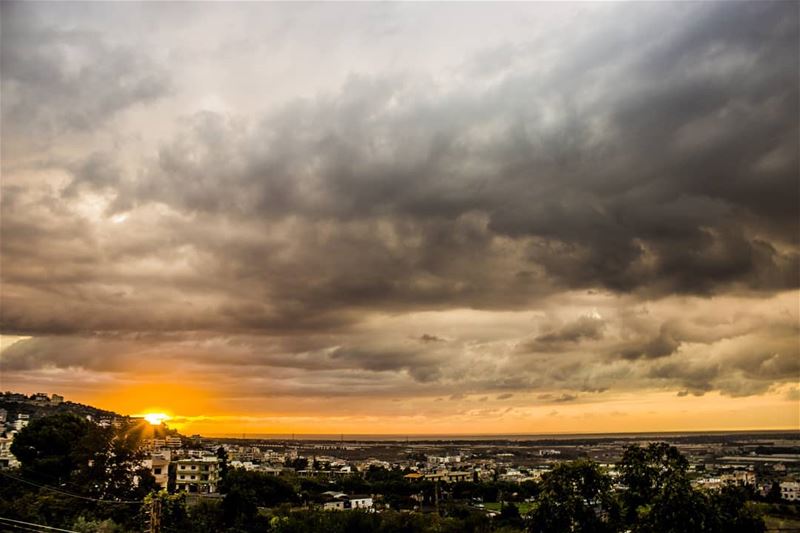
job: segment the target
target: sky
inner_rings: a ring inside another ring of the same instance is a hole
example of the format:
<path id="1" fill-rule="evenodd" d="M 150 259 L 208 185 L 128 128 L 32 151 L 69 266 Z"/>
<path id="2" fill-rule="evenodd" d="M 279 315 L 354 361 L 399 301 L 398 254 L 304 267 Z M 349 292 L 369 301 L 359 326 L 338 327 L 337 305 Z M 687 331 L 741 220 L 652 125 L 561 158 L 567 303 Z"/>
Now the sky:
<path id="1" fill-rule="evenodd" d="M 166 412 L 185 433 L 509 434 L 800 428 L 800 34 L 797 2 L 515 3 L 337 3 L 1 2 L 0 7 L 2 197 L 0 209 L 0 390 L 44 391 L 127 414 Z"/>

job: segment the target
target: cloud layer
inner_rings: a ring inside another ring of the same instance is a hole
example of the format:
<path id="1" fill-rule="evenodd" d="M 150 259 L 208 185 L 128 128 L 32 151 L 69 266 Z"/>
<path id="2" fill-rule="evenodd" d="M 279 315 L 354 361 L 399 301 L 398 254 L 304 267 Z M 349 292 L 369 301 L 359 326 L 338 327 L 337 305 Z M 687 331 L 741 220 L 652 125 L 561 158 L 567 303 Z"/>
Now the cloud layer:
<path id="1" fill-rule="evenodd" d="M 342 16 L 321 5 L 204 5 L 190 11 L 167 5 L 2 5 L 2 332 L 23 339 L 3 350 L 0 365 L 10 384 L 23 386 L 55 371 L 87 371 L 118 380 L 184 377 L 215 384 L 220 394 L 246 398 L 332 396 L 427 398 L 494 395 L 495 401 L 569 403 L 629 391 L 671 391 L 686 397 L 713 391 L 736 397 L 772 393 L 799 379 L 798 290 L 800 271 L 797 5 L 792 2 L 538 6 L 348 5 Z M 476 38 L 484 20 L 495 28 Z M 179 19 L 184 30 L 168 30 Z"/>

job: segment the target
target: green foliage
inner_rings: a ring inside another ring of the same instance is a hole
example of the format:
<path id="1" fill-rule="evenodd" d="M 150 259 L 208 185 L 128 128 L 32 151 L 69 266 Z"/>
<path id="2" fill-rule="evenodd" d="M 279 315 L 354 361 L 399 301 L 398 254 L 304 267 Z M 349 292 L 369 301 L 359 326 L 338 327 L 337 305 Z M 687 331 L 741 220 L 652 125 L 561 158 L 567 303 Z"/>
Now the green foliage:
<path id="1" fill-rule="evenodd" d="M 142 510 L 141 523 L 147 523 L 150 518 L 150 513 L 157 512 L 160 518 L 160 527 L 164 530 L 171 531 L 189 531 L 192 523 L 189 519 L 186 506 L 186 497 L 185 493 L 170 494 L 164 490 L 150 493 L 146 496 Z"/>
<path id="2" fill-rule="evenodd" d="M 219 446 L 216 451 L 216 455 L 220 462 L 220 478 L 224 479 L 227 475 L 229 467 L 228 462 L 228 455 L 224 447 Z"/>
<path id="3" fill-rule="evenodd" d="M 620 480 L 627 488 L 622 497 L 624 508 L 624 517 L 627 523 L 631 524 L 636 521 L 640 507 L 652 503 L 657 495 L 661 492 L 669 480 L 685 479 L 688 466 L 688 462 L 676 448 L 666 443 L 652 443 L 645 448 L 635 445 L 626 448 L 619 466 L 620 474 Z"/>
<path id="4" fill-rule="evenodd" d="M 303 470 L 308 468 L 309 463 L 307 458 L 301 457 L 293 459 L 288 459 L 285 461 L 285 465 L 296 470 Z"/>
<path id="5" fill-rule="evenodd" d="M 35 420 L 16 435 L 11 445 L 10 451 L 22 464 L 21 472 L 24 477 L 39 480 L 45 479 L 58 484 L 68 481 L 76 470 L 86 463 L 86 453 L 92 424 L 86 420 L 70 414 L 60 414 Z"/>
<path id="6" fill-rule="evenodd" d="M 219 502 L 201 500 L 200 502 L 189 509 L 188 518 L 190 524 L 192 533 L 216 533 L 223 530 L 224 518 L 222 506 Z"/>
<path id="7" fill-rule="evenodd" d="M 523 520 L 520 514 L 518 507 L 512 503 L 506 503 L 501 509 L 499 516 L 496 520 L 496 525 L 501 528 L 522 528 L 524 525 Z"/>
<path id="8" fill-rule="evenodd" d="M 91 520 L 81 516 L 72 525 L 72 529 L 79 533 L 125 533 L 125 529 L 121 526 L 110 519 L 102 520 Z"/>
<path id="9" fill-rule="evenodd" d="M 687 474 L 688 463 L 676 448 L 665 443 L 657 443 L 644 448 L 634 446 L 627 448 L 620 465 L 621 479 L 628 489 L 621 493 L 624 504 L 623 522 L 635 533 L 683 533 L 687 531 L 699 533 L 761 533 L 766 529 L 763 520 L 754 507 L 747 505 L 747 501 L 754 497 L 744 488 L 729 486 L 718 492 L 707 494 L 692 487 Z"/>
<path id="10" fill-rule="evenodd" d="M 234 531 L 251 531 L 262 530 L 266 525 L 265 520 L 259 516 L 259 507 L 274 507 L 283 503 L 297 503 L 299 499 L 293 487 L 286 481 L 277 477 L 258 472 L 250 472 L 243 469 L 230 469 L 220 485 L 220 489 L 225 495 L 221 505 L 222 518 L 225 524 L 232 526 Z"/>
<path id="11" fill-rule="evenodd" d="M 275 516 L 270 519 L 268 532 L 273 533 L 417 533 L 429 532 L 452 533 L 487 533 L 488 529 L 477 529 L 456 518 L 443 518 L 430 514 L 389 512 L 371 513 L 363 511 L 330 512 L 320 511 L 297 511 L 291 513 Z"/>
<path id="12" fill-rule="evenodd" d="M 615 523 L 619 508 L 611 491 L 611 481 L 608 475 L 601 470 L 597 464 L 590 461 L 581 460 L 568 463 L 561 463 L 543 477 L 540 487 L 541 491 L 536 499 L 535 506 L 529 514 L 530 530 L 539 533 L 557 533 L 567 531 L 589 533 L 615 531 Z"/>
<path id="13" fill-rule="evenodd" d="M 699 533 L 708 531 L 712 531 L 712 515 L 710 506 L 706 496 L 702 493 L 693 489 L 686 478 L 678 475 L 674 475 L 664 479 L 658 491 L 654 496 L 652 504 L 641 509 L 639 520 L 634 525 L 634 531 L 645 533 L 683 533 L 690 531 Z"/>
<path id="14" fill-rule="evenodd" d="M 21 469 L 13 474 L 29 482 L 23 483 L 4 476 L 0 487 L 0 515 L 31 522 L 69 528 L 80 519 L 83 527 L 110 528 L 112 523 L 128 529 L 137 527 L 140 505 L 114 503 L 121 500 L 140 501 L 155 485 L 153 477 L 141 464 L 144 454 L 140 447 L 141 437 L 138 426 L 132 424 L 117 428 L 103 428 L 72 414 L 59 414 L 35 420 L 15 437 L 11 450 L 21 462 Z"/>
<path id="15" fill-rule="evenodd" d="M 713 519 L 712 528 L 719 533 L 763 533 L 766 529 L 764 521 L 757 508 L 752 502 L 753 495 L 748 488 L 729 485 L 710 496 L 710 502 L 713 509 L 712 514 Z"/>
<path id="16" fill-rule="evenodd" d="M 13 447 L 23 465 L 15 475 L 70 492 L 110 502 L 86 500 L 0 476 L 0 515 L 87 533 L 113 533 L 142 530 L 152 508 L 159 507 L 162 530 L 171 532 L 224 533 L 309 533 L 366 532 L 389 533 L 510 533 L 524 530 L 536 533 L 765 533 L 759 505 L 750 489 L 729 486 L 710 494 L 693 488 L 688 478 L 688 462 L 674 447 L 664 444 L 627 448 L 619 467 L 622 490 L 615 489 L 609 476 L 594 462 L 583 460 L 560 463 L 538 483 L 477 482 L 439 483 L 439 512 L 398 512 L 419 506 L 429 511 L 433 508 L 437 485 L 431 481 L 406 481 L 403 470 L 372 467 L 363 477 L 354 475 L 333 481 L 318 479 L 293 479 L 296 487 L 284 479 L 260 473 L 228 468 L 219 488 L 225 497 L 220 501 L 203 500 L 187 509 L 185 494 L 171 495 L 162 491 L 145 495 L 153 479 L 141 471 L 140 428 L 132 425 L 118 430 L 98 427 L 77 417 L 63 415 L 37 420 L 20 433 Z M 301 504 L 320 502 L 322 493 L 328 490 L 382 495 L 377 501 L 387 506 L 379 512 L 356 510 L 337 512 L 297 508 Z M 144 499 L 145 505 L 114 505 L 111 501 Z M 494 519 L 487 514 L 489 502 L 502 502 Z M 470 505 L 475 501 L 487 502 L 484 511 Z"/>

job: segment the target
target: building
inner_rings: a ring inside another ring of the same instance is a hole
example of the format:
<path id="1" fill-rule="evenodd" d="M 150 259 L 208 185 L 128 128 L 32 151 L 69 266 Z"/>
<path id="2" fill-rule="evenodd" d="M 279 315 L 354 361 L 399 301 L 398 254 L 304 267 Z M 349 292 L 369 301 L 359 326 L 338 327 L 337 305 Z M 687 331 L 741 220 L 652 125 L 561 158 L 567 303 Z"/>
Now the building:
<path id="1" fill-rule="evenodd" d="M 13 468 L 18 467 L 20 464 L 9 450 L 14 437 L 0 437 L 0 469 Z"/>
<path id="2" fill-rule="evenodd" d="M 178 436 L 167 436 L 165 440 L 165 443 L 168 448 L 179 448 L 182 446 L 182 442 L 180 437 Z"/>
<path id="3" fill-rule="evenodd" d="M 789 501 L 800 501 L 800 482 L 794 481 L 783 481 L 780 484 L 781 499 Z"/>
<path id="4" fill-rule="evenodd" d="M 337 493 L 333 491 L 323 493 L 329 500 L 323 503 L 323 510 L 342 510 L 365 509 L 371 509 L 373 506 L 373 500 L 371 496 L 367 495 L 347 495 L 343 493 Z"/>
<path id="5" fill-rule="evenodd" d="M 154 450 L 159 450 L 166 447 L 166 440 L 157 438 L 153 438 L 144 440 L 144 445 L 147 449 Z"/>
<path id="6" fill-rule="evenodd" d="M 425 474 L 424 477 L 425 480 L 452 483 L 460 481 L 472 481 L 473 477 L 472 472 L 454 471 L 440 471 L 440 472 Z"/>
<path id="7" fill-rule="evenodd" d="M 44 393 L 39 392 L 32 395 L 30 399 L 34 404 L 39 405 L 45 405 L 50 403 L 50 399 L 48 395 Z"/>
<path id="8" fill-rule="evenodd" d="M 217 491 L 217 486 L 219 482 L 219 459 L 215 456 L 205 456 L 177 460 L 176 472 L 176 490 L 193 493 L 213 493 Z"/>
<path id="9" fill-rule="evenodd" d="M 51 405 L 55 406 L 59 405 L 64 402 L 64 397 L 60 395 L 56 394 L 53 394 L 50 401 Z"/>
<path id="10" fill-rule="evenodd" d="M 167 489 L 169 484 L 169 477 L 170 455 L 168 451 L 163 453 L 152 454 L 150 459 L 145 461 L 146 465 L 150 470 L 160 488 Z"/>
<path id="11" fill-rule="evenodd" d="M 365 495 L 353 495 L 348 497 L 349 503 L 350 504 L 349 509 L 367 509 L 372 508 L 373 504 L 373 500 L 371 496 Z"/>
<path id="12" fill-rule="evenodd" d="M 330 511 L 344 510 L 345 500 L 331 500 L 323 503 L 323 510 Z"/>
<path id="13" fill-rule="evenodd" d="M 17 419 L 14 423 L 13 426 L 16 431 L 21 431 L 23 428 L 27 427 L 30 421 L 30 418 L 28 414 L 20 413 L 17 415 Z"/>

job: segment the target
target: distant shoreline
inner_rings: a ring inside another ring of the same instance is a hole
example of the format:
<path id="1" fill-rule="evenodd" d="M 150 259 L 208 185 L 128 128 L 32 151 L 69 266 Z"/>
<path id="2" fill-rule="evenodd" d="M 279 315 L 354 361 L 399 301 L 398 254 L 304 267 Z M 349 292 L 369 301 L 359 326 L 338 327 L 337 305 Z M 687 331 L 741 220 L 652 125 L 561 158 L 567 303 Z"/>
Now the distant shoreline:
<path id="1" fill-rule="evenodd" d="M 433 441 L 444 442 L 449 441 L 472 442 L 510 441 L 529 442 L 559 440 L 563 441 L 617 439 L 677 438 L 697 438 L 728 435 L 732 437 L 743 436 L 786 436 L 792 438 L 800 438 L 800 428 L 791 428 L 787 429 L 739 430 L 683 431 L 620 432 L 612 433 L 552 433 L 530 434 L 360 434 L 311 434 L 261 433 L 223 433 L 202 435 L 203 438 L 215 439 L 288 441 L 286 440 L 333 442 L 347 441 L 388 442 L 429 442 Z"/>

